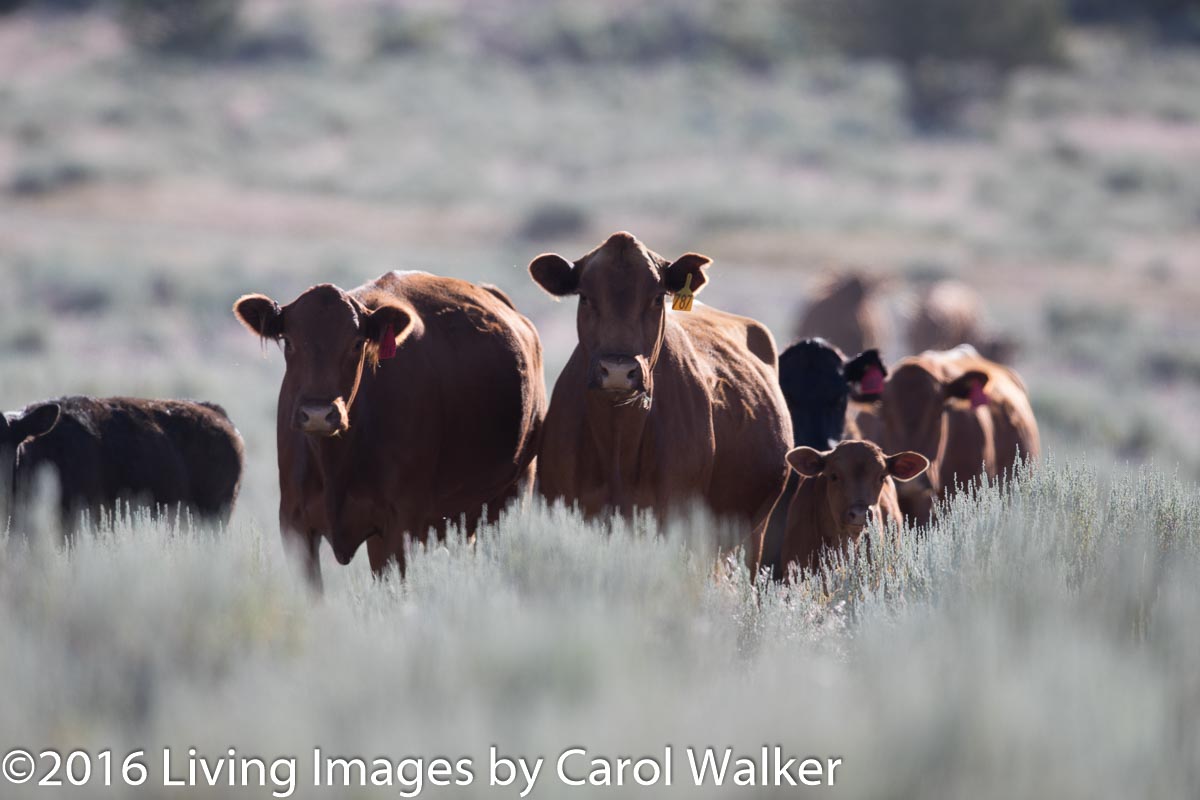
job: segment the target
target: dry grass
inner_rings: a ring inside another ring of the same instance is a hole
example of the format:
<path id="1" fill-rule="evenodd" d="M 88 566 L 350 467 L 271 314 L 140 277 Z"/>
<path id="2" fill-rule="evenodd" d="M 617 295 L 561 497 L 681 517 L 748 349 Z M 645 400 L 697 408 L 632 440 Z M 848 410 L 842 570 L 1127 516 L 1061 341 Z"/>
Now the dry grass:
<path id="1" fill-rule="evenodd" d="M 100 16 L 20 17 L 0 24 L 0 406 L 74 392 L 208 398 L 227 407 L 247 440 L 248 478 L 232 528 L 220 536 L 184 536 L 144 523 L 61 550 L 14 539 L 0 558 L 0 745 L 227 748 L 301 754 L 318 744 L 350 754 L 485 754 L 493 740 L 512 752 L 555 754 L 570 741 L 613 755 L 656 751 L 668 742 L 759 747 L 765 741 L 846 757 L 844 795 L 858 797 L 1186 797 L 1197 786 L 1196 586 L 1197 368 L 1200 292 L 1200 56 L 1091 37 L 1073 39 L 1070 69 L 1020 75 L 1010 105 L 988 130 L 954 140 L 914 140 L 899 115 L 898 82 L 887 68 L 800 57 L 747 66 L 727 57 L 541 64 L 468 48 L 434 25 L 432 43 L 376 54 L 365 17 L 346 24 L 321 2 L 290 18 L 281 4 L 253 3 L 249 20 L 261 32 L 282 21 L 305 25 L 316 50 L 304 59 L 233 59 L 205 64 L 138 57 Z M 350 286 L 393 268 L 418 268 L 499 284 L 540 327 L 551 382 L 574 344 L 573 306 L 553 303 L 531 285 L 523 267 L 544 249 L 577 256 L 616 229 L 630 229 L 666 256 L 696 249 L 716 259 L 705 301 L 764 319 L 783 339 L 818 270 L 853 263 L 899 276 L 890 305 L 902 312 L 908 276 L 955 275 L 982 289 L 993 319 L 1023 342 L 1020 361 L 1052 452 L 1091 466 L 1046 468 L 1009 495 L 991 491 L 955 507 L 950 522 L 879 569 L 846 573 L 833 598 L 772 593 L 755 600 L 743 574 L 713 581 L 696 520 L 670 537 L 605 533 L 560 512 L 533 510 L 505 522 L 473 552 L 455 545 L 416 557 L 409 582 L 371 583 L 365 565 L 327 566 L 329 597 L 314 602 L 286 567 L 277 542 L 273 417 L 283 358 L 244 333 L 228 310 L 248 290 L 289 298 L 319 280 Z M 1153 463 L 1155 471 L 1124 478 L 1123 461 Z"/>

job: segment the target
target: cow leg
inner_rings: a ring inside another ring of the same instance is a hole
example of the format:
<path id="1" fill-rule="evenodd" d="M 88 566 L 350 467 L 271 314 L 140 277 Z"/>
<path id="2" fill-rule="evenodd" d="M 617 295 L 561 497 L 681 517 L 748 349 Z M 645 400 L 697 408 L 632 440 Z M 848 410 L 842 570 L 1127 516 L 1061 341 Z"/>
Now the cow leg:
<path id="1" fill-rule="evenodd" d="M 758 573 L 763 564 L 765 538 L 774 512 L 786 493 L 788 474 L 782 474 L 777 477 L 778 487 L 767 496 L 759 507 L 750 521 L 751 531 L 746 546 L 746 565 L 750 572 L 752 582 L 757 582 Z M 777 554 L 768 554 L 768 558 L 777 558 Z M 769 565 L 774 573 L 774 563 Z"/>
<path id="2" fill-rule="evenodd" d="M 314 531 L 310 531 L 306 538 L 304 555 L 306 576 L 311 587 L 318 593 L 323 592 L 323 581 L 321 571 L 319 555 L 321 536 Z"/>
<path id="3" fill-rule="evenodd" d="M 531 461 L 518 478 L 501 494 L 487 503 L 487 521 L 493 524 L 498 521 L 500 513 L 515 502 L 522 503 L 528 502 L 532 497 L 535 478 L 535 463 Z M 471 530 L 468 534 L 472 539 L 475 531 Z"/>
<path id="4" fill-rule="evenodd" d="M 293 508 L 281 501 L 278 519 L 281 538 L 285 555 L 291 558 L 299 558 L 305 575 L 310 587 L 319 593 L 324 589 L 319 560 L 319 552 L 321 537 L 320 532 L 311 528 L 301 509 Z"/>
<path id="5" fill-rule="evenodd" d="M 410 529 L 406 527 L 394 527 L 380 535 L 370 537 L 367 541 L 368 557 L 373 574 L 378 579 L 382 579 L 394 563 L 398 569 L 400 577 L 403 578 L 406 570 L 406 562 L 404 550 L 404 534 Z"/>
<path id="6" fill-rule="evenodd" d="M 753 525 L 745 550 L 745 560 L 746 566 L 750 573 L 752 583 L 757 581 L 759 569 L 762 564 L 763 543 L 769 520 L 769 512 L 768 516 L 760 518 L 758 522 Z"/>

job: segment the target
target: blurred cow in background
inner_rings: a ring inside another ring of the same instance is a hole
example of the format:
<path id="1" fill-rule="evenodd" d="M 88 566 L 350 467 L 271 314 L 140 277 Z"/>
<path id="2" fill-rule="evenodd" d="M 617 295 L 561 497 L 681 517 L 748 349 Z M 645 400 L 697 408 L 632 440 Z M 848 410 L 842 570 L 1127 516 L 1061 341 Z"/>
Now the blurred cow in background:
<path id="1" fill-rule="evenodd" d="M 748 565 L 757 570 L 764 529 L 787 479 L 786 454 L 793 440 L 788 411 L 778 384 L 778 362 L 773 337 L 763 324 L 697 303 L 690 312 L 669 312 L 667 297 L 696 293 L 706 285 L 709 258 L 690 252 L 671 262 L 650 250 L 629 233 L 618 232 L 593 251 L 572 262 L 555 253 L 538 256 L 528 267 L 534 282 L 556 297 L 577 297 L 578 344 L 554 387 L 538 461 L 540 491 L 547 499 L 578 503 L 589 516 L 611 509 L 627 515 L 636 508 L 654 510 L 661 518 L 699 499 L 719 517 L 736 521 L 744 532 Z"/>
<path id="2" fill-rule="evenodd" d="M 58 481 L 60 522 L 65 533 L 76 532 L 85 514 L 92 524 L 100 522 L 102 515 L 127 510 L 117 505 L 147 508 L 152 512 L 191 513 L 201 522 L 227 523 L 238 494 L 243 467 L 243 442 L 224 410 L 215 404 L 182 401 L 111 398 L 66 397 L 31 406 L 21 413 L 6 416 L 0 428 L 0 456 L 13 471 L 13 525 L 19 529 L 25 526 L 40 472 L 49 470 Z"/>
<path id="3" fill-rule="evenodd" d="M 989 360 L 1006 363 L 1011 361 L 1015 353 L 1015 343 L 1004 337 L 997 337 L 986 332 L 984 305 L 980 295 L 972 288 L 959 280 L 942 280 L 934 283 L 922 292 L 908 326 L 909 352 L 921 352 L 933 350 L 948 350 L 964 343 L 974 346 L 979 353 Z"/>
<path id="4" fill-rule="evenodd" d="M 1021 459 L 1037 459 L 1040 455 L 1040 437 L 1024 383 L 1014 370 L 983 358 L 969 345 L 946 351 L 930 351 L 904 359 L 894 365 L 879 394 L 885 451 L 912 450 L 924 455 L 932 464 L 922 480 L 910 482 L 900 487 L 900 502 L 905 513 L 921 524 L 928 522 L 934 502 L 963 484 L 982 476 L 1001 477 Z"/>
<path id="5" fill-rule="evenodd" d="M 822 337 L 844 352 L 857 353 L 870 348 L 884 347 L 889 328 L 885 310 L 876 295 L 883 282 L 880 278 L 862 272 L 854 271 L 827 275 L 815 290 L 796 330 L 796 335 L 801 338 Z"/>

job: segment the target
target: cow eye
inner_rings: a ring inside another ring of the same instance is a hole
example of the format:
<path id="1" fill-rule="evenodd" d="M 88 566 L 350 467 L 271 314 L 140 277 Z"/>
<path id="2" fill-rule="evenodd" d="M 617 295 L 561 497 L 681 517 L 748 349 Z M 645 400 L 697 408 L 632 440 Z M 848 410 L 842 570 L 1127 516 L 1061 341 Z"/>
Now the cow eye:
<path id="1" fill-rule="evenodd" d="M 831 482 L 838 482 L 839 480 L 839 476 L 835 473 L 830 473 L 829 477 Z"/>
<path id="2" fill-rule="evenodd" d="M 579 302 L 582 306 L 590 303 L 589 298 L 583 294 L 579 294 Z"/>
<path id="3" fill-rule="evenodd" d="M 653 304 L 656 307 L 662 307 L 664 303 L 665 295 L 661 294 L 654 297 Z"/>

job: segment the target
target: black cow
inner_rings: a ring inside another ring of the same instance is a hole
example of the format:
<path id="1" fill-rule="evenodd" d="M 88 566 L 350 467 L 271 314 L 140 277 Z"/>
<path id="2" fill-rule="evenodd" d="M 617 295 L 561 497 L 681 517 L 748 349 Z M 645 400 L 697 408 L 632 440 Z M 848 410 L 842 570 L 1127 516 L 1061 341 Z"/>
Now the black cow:
<path id="1" fill-rule="evenodd" d="M 93 523 L 105 512 L 111 513 L 118 504 L 172 512 L 182 509 L 193 513 L 199 522 L 227 522 L 239 490 L 243 464 L 243 441 L 223 409 L 213 404 L 181 401 L 110 398 L 67 397 L 32 405 L 22 412 L 6 416 L 0 435 L 0 458 L 5 467 L 12 470 L 13 521 L 16 529 L 23 527 L 38 475 L 48 468 L 56 474 L 60 490 L 60 513 L 64 533 L 75 532 L 85 512 Z"/>

